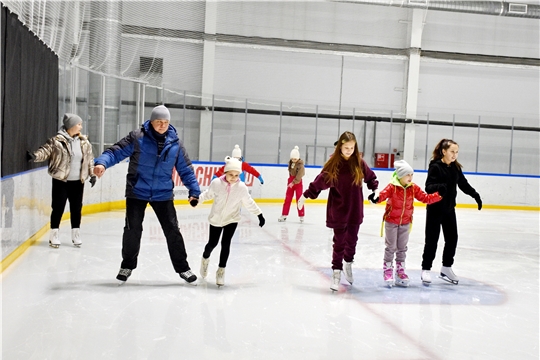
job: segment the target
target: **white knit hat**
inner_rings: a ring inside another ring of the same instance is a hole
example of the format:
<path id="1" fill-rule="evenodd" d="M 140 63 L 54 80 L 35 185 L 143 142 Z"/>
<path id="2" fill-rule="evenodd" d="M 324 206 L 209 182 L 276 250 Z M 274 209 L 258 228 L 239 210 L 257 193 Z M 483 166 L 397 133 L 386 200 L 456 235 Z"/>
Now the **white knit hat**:
<path id="1" fill-rule="evenodd" d="M 240 145 L 236 144 L 234 149 L 232 151 L 232 157 L 235 158 L 241 158 L 242 156 L 242 151 L 239 146 Z"/>
<path id="2" fill-rule="evenodd" d="M 414 172 L 413 168 L 404 160 L 399 160 L 394 162 L 394 167 L 395 167 L 398 178 L 400 179 L 406 176 L 406 175 L 413 174 Z"/>
<path id="3" fill-rule="evenodd" d="M 290 159 L 299 159 L 300 157 L 299 150 L 298 146 L 295 146 L 293 150 L 291 150 L 290 155 Z"/>
<path id="4" fill-rule="evenodd" d="M 225 159 L 225 165 L 224 172 L 227 173 L 227 172 L 232 170 L 240 172 L 242 172 L 242 164 L 238 159 L 227 156 Z"/>

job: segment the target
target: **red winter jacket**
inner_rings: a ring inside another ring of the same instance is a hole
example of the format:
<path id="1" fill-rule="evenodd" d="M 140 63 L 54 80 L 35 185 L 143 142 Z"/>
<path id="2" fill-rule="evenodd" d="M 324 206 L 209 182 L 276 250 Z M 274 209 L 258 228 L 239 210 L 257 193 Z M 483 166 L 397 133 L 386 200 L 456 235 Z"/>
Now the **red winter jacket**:
<path id="1" fill-rule="evenodd" d="M 439 201 L 443 198 L 437 192 L 430 194 L 425 193 L 418 185 L 411 183 L 404 187 L 400 183 L 395 171 L 392 180 L 379 194 L 379 203 L 387 200 L 383 221 L 399 225 L 404 225 L 412 223 L 414 208 L 414 198 L 425 204 L 431 204 Z"/>

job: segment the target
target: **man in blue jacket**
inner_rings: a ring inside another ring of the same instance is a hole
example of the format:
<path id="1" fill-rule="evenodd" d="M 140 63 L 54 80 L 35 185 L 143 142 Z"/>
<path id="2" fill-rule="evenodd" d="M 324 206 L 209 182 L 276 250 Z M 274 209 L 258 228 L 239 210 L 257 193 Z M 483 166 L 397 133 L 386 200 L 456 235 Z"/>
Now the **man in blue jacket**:
<path id="1" fill-rule="evenodd" d="M 182 182 L 189 191 L 189 201 L 192 206 L 197 206 L 200 189 L 193 170 L 191 161 L 183 145 L 177 135 L 176 129 L 170 123 L 170 112 L 165 106 L 161 105 L 153 109 L 150 119 L 145 122 L 140 129 L 132 131 L 126 136 L 101 154 L 95 161 L 94 173 L 99 177 L 103 175 L 106 169 L 129 157 L 129 165 L 126 180 L 126 216 L 122 244 L 122 261 L 120 270 L 116 278 L 122 282 L 126 281 L 137 266 L 137 259 L 140 248 L 143 221 L 146 207 L 150 203 L 162 227 L 166 239 L 171 260 L 175 271 L 187 282 L 195 285 L 197 278 L 191 271 L 188 263 L 184 241 L 179 229 L 176 212 L 174 205 L 173 181 L 172 176 L 174 168 L 178 173 Z"/>

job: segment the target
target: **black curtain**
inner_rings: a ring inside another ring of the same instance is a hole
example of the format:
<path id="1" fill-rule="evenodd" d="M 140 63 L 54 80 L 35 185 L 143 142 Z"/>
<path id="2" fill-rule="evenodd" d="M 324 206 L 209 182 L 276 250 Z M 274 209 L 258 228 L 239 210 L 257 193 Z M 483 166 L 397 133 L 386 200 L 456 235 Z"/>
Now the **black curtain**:
<path id="1" fill-rule="evenodd" d="M 27 163 L 26 158 L 26 150 L 35 150 L 58 131 L 58 99 L 59 63 L 57 55 L 26 27 L 18 20 L 18 16 L 2 5 L 1 10 L 1 92 L 2 96 L 1 113 L 1 177 L 7 176 L 45 165 L 44 163 Z"/>

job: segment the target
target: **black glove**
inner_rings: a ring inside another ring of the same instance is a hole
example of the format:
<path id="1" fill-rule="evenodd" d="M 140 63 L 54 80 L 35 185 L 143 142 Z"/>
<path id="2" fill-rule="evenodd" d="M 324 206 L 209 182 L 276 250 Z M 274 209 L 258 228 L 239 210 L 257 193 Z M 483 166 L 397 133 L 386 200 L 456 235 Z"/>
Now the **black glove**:
<path id="1" fill-rule="evenodd" d="M 259 221 L 259 226 L 262 227 L 264 226 L 265 222 L 265 218 L 264 218 L 262 213 L 258 215 Z"/>
<path id="2" fill-rule="evenodd" d="M 481 210 L 482 208 L 482 201 L 480 195 L 477 193 L 473 196 L 478 205 L 478 210 Z"/>
<path id="3" fill-rule="evenodd" d="M 199 201 L 198 198 L 193 198 L 193 199 L 189 201 L 189 202 L 192 207 L 196 207 L 197 206 Z"/>
<path id="4" fill-rule="evenodd" d="M 447 186 L 444 182 L 443 184 L 440 184 L 438 188 L 438 192 L 440 196 L 444 196 L 446 194 L 447 190 Z"/>
<path id="5" fill-rule="evenodd" d="M 26 153 L 26 158 L 28 162 L 34 161 L 36 158 L 36 157 L 31 151 L 27 150 Z"/>
<path id="6" fill-rule="evenodd" d="M 369 199 L 372 203 L 377 204 L 379 200 L 379 197 L 375 198 L 375 192 L 371 193 L 368 197 L 368 201 Z"/>
<path id="7" fill-rule="evenodd" d="M 91 187 L 94 187 L 95 183 L 96 185 L 97 177 L 95 176 L 91 176 L 89 182 L 91 183 Z"/>

